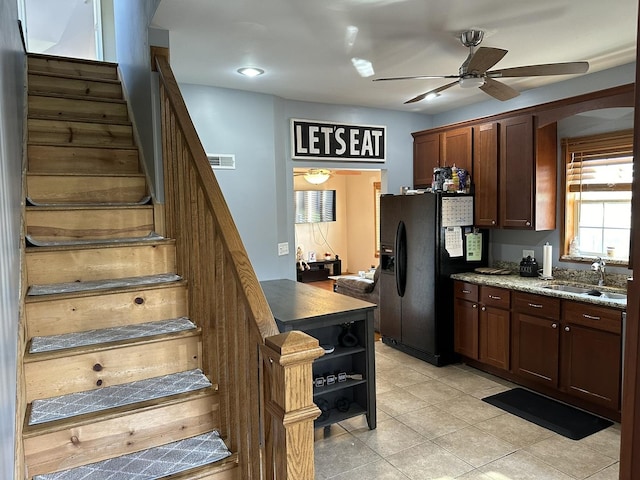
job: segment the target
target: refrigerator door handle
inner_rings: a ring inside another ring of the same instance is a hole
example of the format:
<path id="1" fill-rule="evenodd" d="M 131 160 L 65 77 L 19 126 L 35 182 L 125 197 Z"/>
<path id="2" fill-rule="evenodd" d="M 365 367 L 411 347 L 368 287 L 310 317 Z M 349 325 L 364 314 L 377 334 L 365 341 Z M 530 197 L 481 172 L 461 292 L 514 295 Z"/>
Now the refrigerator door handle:
<path id="1" fill-rule="evenodd" d="M 396 255 L 396 284 L 397 292 L 400 297 L 404 297 L 406 286 L 407 267 L 406 230 L 404 222 L 400 221 L 397 228 L 395 243 Z"/>

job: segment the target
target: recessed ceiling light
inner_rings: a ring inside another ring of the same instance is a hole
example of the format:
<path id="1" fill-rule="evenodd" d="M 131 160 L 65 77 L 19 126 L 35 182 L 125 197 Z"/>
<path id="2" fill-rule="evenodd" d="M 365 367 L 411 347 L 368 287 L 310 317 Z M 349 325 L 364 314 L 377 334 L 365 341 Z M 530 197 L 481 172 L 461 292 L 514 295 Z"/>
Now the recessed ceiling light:
<path id="1" fill-rule="evenodd" d="M 255 77 L 263 74 L 264 70 L 254 67 L 244 67 L 239 69 L 238 68 L 237 72 L 245 76 L 250 77 Z"/>

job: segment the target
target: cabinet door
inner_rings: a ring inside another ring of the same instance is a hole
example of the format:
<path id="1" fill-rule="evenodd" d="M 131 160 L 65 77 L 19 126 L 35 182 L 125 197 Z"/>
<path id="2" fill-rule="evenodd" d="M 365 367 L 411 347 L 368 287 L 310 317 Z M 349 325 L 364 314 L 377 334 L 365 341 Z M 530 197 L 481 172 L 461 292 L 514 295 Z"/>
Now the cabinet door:
<path id="1" fill-rule="evenodd" d="M 533 229 L 534 199 L 534 188 L 533 140 L 534 136 L 533 117 L 529 115 L 500 121 L 500 214 L 500 223 L 503 228 Z"/>
<path id="2" fill-rule="evenodd" d="M 510 311 L 503 309 L 482 305 L 479 317 L 479 361 L 505 370 L 509 370 L 510 342 Z"/>
<path id="3" fill-rule="evenodd" d="M 512 356 L 512 373 L 547 386 L 557 388 L 558 384 L 559 362 L 559 323 L 555 320 L 537 317 L 516 311 L 513 315 Z"/>
<path id="4" fill-rule="evenodd" d="M 562 366 L 561 389 L 571 394 L 617 411 L 620 406 L 621 353 L 621 336 L 615 333 L 593 329 L 585 326 L 573 324 L 565 324 L 562 333 Z"/>
<path id="5" fill-rule="evenodd" d="M 436 133 L 420 135 L 414 137 L 413 179 L 415 188 L 423 187 L 430 187 L 433 179 L 433 168 L 440 166 L 441 146 L 440 134 Z"/>
<path id="6" fill-rule="evenodd" d="M 474 185 L 474 201 L 475 219 L 474 223 L 476 226 L 493 227 L 498 226 L 498 140 L 498 124 L 494 122 L 481 125 L 474 127 L 473 164 L 473 174 L 471 178 Z"/>
<path id="7" fill-rule="evenodd" d="M 478 313 L 478 306 L 477 302 L 467 301 L 456 297 L 454 305 L 454 351 L 460 354 L 473 359 L 479 359 L 479 353 L 478 344 L 479 338 Z"/>
<path id="8" fill-rule="evenodd" d="M 472 127 L 464 127 L 444 132 L 444 141 L 443 152 L 441 164 L 447 166 L 454 166 L 465 169 L 471 176 L 472 172 L 472 136 L 473 134 Z"/>

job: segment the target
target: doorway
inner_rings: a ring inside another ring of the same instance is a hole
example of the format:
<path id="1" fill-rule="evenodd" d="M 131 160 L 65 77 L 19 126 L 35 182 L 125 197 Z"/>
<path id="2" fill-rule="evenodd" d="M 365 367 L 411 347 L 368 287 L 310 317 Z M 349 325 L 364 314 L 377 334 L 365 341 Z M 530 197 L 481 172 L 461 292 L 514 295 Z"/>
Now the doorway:
<path id="1" fill-rule="evenodd" d="M 335 190 L 335 221 L 295 223 L 295 252 L 300 246 L 305 262 L 310 258 L 323 258 L 328 254 L 330 258 L 340 257 L 343 274 L 368 270 L 379 263 L 378 252 L 379 240 L 379 217 L 378 210 L 382 170 L 342 169 L 322 169 L 327 176 L 322 183 L 309 183 L 316 180 L 305 176 L 312 170 L 319 169 L 295 167 L 293 171 L 293 191 L 328 190 Z"/>

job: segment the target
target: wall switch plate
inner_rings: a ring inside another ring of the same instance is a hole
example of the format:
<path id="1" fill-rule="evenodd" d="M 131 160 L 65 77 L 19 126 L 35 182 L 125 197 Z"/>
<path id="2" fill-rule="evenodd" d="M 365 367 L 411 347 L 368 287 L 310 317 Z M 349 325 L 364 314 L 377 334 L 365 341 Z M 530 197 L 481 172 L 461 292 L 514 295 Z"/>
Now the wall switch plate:
<path id="1" fill-rule="evenodd" d="M 534 258 L 535 257 L 534 250 L 524 250 L 522 251 L 523 255 L 523 258 L 525 258 L 528 256 L 530 256 L 532 258 Z"/>
<path id="2" fill-rule="evenodd" d="M 284 242 L 282 243 L 278 243 L 278 254 L 279 256 L 288 255 L 289 253 L 289 251 L 288 242 Z"/>

